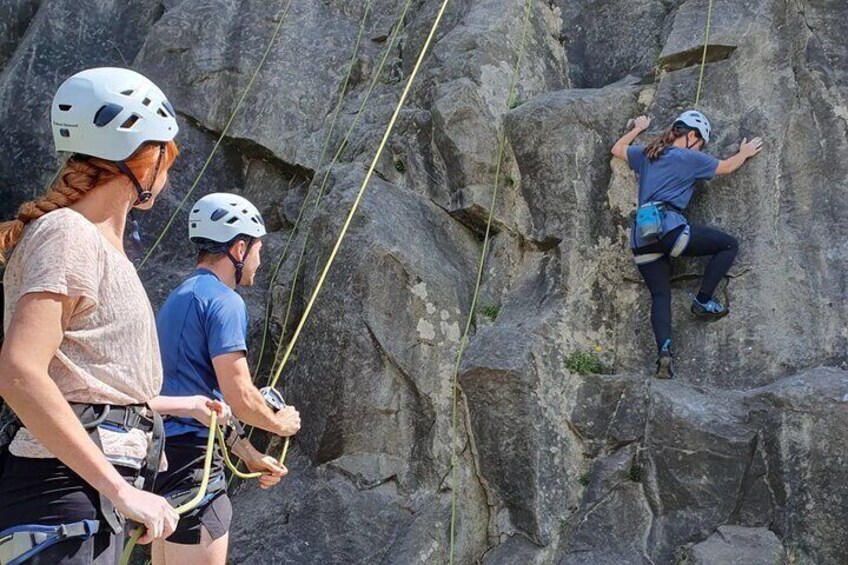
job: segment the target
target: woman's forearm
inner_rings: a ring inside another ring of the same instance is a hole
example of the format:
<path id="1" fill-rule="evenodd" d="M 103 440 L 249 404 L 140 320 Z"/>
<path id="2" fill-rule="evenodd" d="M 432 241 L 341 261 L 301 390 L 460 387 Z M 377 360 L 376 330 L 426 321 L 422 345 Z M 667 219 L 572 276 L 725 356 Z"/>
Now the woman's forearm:
<path id="1" fill-rule="evenodd" d="M 5 355 L 0 357 L 0 394 L 28 430 L 50 452 L 99 492 L 114 502 L 121 490 L 127 486 L 126 482 L 94 443 L 52 379 L 45 373 L 18 365 Z"/>
<path id="2" fill-rule="evenodd" d="M 627 156 L 626 153 L 627 149 L 643 131 L 643 130 L 638 127 L 634 127 L 632 130 L 623 136 L 616 142 L 611 151 L 614 156 L 620 159 L 626 160 Z"/>
<path id="3" fill-rule="evenodd" d="M 149 407 L 160 414 L 187 418 L 194 417 L 196 405 L 194 396 L 181 397 L 169 396 L 156 396 L 148 401 Z"/>
<path id="4" fill-rule="evenodd" d="M 727 159 L 720 161 L 715 173 L 717 175 L 727 175 L 732 173 L 739 169 L 745 162 L 748 157 L 741 152 L 738 153 Z"/>
<path id="5" fill-rule="evenodd" d="M 75 299 L 46 294 L 29 294 L 19 300 L 16 312 L 10 323 L 0 355 L 0 394 L 28 430 L 49 451 L 99 492 L 114 501 L 128 485 L 91 439 L 56 384 L 48 373 L 48 367 L 63 338 L 63 310 L 71 311 Z"/>

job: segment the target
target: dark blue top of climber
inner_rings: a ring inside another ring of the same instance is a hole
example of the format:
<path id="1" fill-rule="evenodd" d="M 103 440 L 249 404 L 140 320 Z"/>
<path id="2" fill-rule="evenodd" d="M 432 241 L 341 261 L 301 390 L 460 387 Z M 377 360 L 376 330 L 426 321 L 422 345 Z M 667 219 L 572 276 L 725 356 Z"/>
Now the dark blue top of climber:
<path id="1" fill-rule="evenodd" d="M 627 150 L 627 161 L 630 168 L 637 174 L 639 187 L 638 200 L 639 205 L 651 202 L 663 202 L 682 212 L 687 208 L 695 189 L 695 181 L 712 179 L 720 162 L 715 158 L 699 151 L 674 147 L 668 147 L 658 159 L 652 161 L 645 155 L 643 146 L 630 146 Z M 663 216 L 663 235 L 688 222 L 681 213 L 669 209 Z M 650 242 L 639 242 L 633 229 L 630 244 L 633 249 L 643 246 Z"/>

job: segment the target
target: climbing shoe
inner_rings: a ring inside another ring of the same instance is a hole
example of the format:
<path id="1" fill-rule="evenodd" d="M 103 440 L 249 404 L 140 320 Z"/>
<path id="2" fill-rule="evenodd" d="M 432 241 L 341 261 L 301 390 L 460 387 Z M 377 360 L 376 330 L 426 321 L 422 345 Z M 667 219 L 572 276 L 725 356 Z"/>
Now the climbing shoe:
<path id="1" fill-rule="evenodd" d="M 660 379 L 671 379 L 674 375 L 674 369 L 673 356 L 671 350 L 671 344 L 670 340 L 666 340 L 659 352 L 657 362 L 657 368 L 656 377 Z"/>
<path id="2" fill-rule="evenodd" d="M 728 311 L 725 307 L 715 300 L 711 299 L 705 303 L 703 303 L 693 296 L 691 306 L 691 312 L 698 317 L 710 321 L 719 319 L 727 315 Z"/>

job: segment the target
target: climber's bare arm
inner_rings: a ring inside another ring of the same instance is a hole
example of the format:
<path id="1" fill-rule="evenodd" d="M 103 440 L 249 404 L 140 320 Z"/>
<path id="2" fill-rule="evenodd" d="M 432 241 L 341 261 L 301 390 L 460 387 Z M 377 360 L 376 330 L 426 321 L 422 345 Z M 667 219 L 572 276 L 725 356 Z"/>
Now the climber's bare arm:
<path id="1" fill-rule="evenodd" d="M 625 161 L 627 160 L 627 149 L 638 136 L 650 126 L 651 120 L 646 116 L 639 116 L 634 121 L 634 125 L 630 132 L 621 137 L 614 145 L 611 150 L 612 155 L 615 157 Z"/>
<path id="2" fill-rule="evenodd" d="M 763 144 L 762 139 L 758 137 L 748 141 L 746 137 L 740 145 L 739 151 L 733 156 L 727 159 L 720 161 L 715 173 L 717 175 L 728 175 L 739 169 L 744 163 L 748 159 L 756 155 L 761 151 Z"/>

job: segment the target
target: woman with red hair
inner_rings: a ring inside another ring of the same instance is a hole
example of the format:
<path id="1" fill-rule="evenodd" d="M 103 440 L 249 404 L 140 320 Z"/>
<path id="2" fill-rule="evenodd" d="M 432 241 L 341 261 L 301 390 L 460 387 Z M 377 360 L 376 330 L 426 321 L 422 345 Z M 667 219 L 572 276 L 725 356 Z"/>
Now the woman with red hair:
<path id="1" fill-rule="evenodd" d="M 52 126 L 56 149 L 72 154 L 47 194 L 21 206 L 16 218 L 0 225 L 0 260 L 7 261 L 4 277 L 5 307 L 5 338 L 0 355 L 0 394 L 20 422 L 10 444 L 0 450 L 0 563 L 21 562 L 38 553 L 38 563 L 116 563 L 122 545 L 116 542 L 124 516 L 146 526 L 145 543 L 172 534 L 179 517 L 165 499 L 137 488 L 143 481 L 149 490 L 161 459 L 161 412 L 207 420 L 211 410 L 223 411 L 223 406 L 201 397 L 161 398 L 162 371 L 153 311 L 134 267 L 123 251 L 124 229 L 131 209 L 149 209 L 167 182 L 168 172 L 178 152 L 173 140 L 178 131 L 174 110 L 160 89 L 145 77 L 128 69 L 98 68 L 77 73 L 62 84 L 53 99 Z"/>

